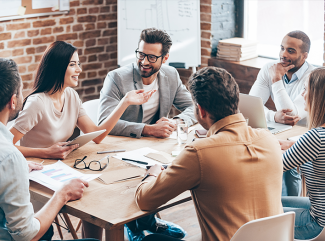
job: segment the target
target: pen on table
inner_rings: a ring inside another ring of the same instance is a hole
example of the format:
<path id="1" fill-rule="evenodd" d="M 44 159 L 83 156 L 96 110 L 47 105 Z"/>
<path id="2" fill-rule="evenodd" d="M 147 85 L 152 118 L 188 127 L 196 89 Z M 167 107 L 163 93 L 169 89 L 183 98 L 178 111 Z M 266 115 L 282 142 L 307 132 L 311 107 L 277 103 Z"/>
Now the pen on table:
<path id="1" fill-rule="evenodd" d="M 122 158 L 122 160 L 124 160 L 134 162 L 141 164 L 148 165 L 148 163 L 146 162 L 135 160 L 126 158 Z"/>
<path id="2" fill-rule="evenodd" d="M 44 163 L 44 159 L 43 161 L 39 164 L 43 164 Z"/>
<path id="3" fill-rule="evenodd" d="M 124 150 L 118 150 L 104 151 L 100 151 L 96 153 L 98 154 L 110 153 L 117 152 L 124 152 L 127 150 L 122 149 Z"/>

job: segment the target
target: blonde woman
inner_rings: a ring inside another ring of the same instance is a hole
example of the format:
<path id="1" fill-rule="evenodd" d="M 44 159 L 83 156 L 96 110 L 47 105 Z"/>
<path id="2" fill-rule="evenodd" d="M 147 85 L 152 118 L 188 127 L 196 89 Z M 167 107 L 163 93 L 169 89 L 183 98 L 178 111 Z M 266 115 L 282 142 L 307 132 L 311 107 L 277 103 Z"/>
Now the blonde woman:
<path id="1" fill-rule="evenodd" d="M 296 212 L 295 221 L 295 238 L 301 240 L 314 238 L 322 231 L 325 225 L 325 68 L 323 67 L 312 71 L 310 75 L 309 82 L 305 82 L 305 91 L 302 93 L 305 101 L 305 109 L 309 114 L 308 125 L 309 131 L 306 133 L 295 143 L 288 141 L 280 141 L 282 149 L 288 149 L 283 155 L 284 172 L 299 166 L 306 179 L 308 197 L 282 197 L 282 202 L 285 212 L 292 211 Z"/>

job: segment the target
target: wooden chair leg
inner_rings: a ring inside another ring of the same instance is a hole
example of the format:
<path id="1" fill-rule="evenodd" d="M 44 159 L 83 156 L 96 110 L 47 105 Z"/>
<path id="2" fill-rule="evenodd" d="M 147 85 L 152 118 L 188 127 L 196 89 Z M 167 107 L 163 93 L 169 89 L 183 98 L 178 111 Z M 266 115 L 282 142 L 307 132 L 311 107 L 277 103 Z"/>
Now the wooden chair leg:
<path id="1" fill-rule="evenodd" d="M 62 241 L 63 239 L 63 237 L 60 225 L 59 226 L 59 221 L 57 216 L 56 216 L 54 221 L 55 221 L 56 226 L 60 237 L 61 239 Z"/>
<path id="2" fill-rule="evenodd" d="M 69 229 L 73 238 L 76 239 L 78 239 L 78 237 L 74 228 L 69 217 L 67 213 L 62 213 Z"/>
<path id="3" fill-rule="evenodd" d="M 77 233 L 80 227 L 81 227 L 82 221 L 81 219 L 80 219 L 76 229 L 76 231 Z"/>
<path id="4" fill-rule="evenodd" d="M 161 217 L 158 211 L 156 214 L 157 218 L 161 219 Z"/>

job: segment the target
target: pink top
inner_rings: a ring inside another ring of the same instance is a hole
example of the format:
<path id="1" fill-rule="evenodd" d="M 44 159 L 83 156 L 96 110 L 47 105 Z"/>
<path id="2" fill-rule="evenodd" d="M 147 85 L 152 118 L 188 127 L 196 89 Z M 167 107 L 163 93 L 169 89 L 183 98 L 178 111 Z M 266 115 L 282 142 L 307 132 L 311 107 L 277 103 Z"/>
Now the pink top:
<path id="1" fill-rule="evenodd" d="M 69 139 L 72 134 L 77 123 L 78 118 L 86 115 L 86 113 L 82 106 L 82 103 L 76 91 L 71 88 L 66 88 L 64 92 L 65 97 L 62 112 L 58 111 L 55 107 L 50 97 L 47 93 L 39 93 L 29 96 L 22 111 L 19 114 L 18 118 L 17 118 L 13 127 L 24 135 L 19 144 L 22 146 L 38 148 L 46 148 L 58 142 L 63 142 Z"/>

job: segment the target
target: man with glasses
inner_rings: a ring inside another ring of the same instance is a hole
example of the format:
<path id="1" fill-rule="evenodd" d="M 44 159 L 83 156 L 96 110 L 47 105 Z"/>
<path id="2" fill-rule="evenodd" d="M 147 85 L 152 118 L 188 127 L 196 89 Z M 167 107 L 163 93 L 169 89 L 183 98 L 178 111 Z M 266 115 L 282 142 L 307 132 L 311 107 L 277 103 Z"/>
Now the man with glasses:
<path id="1" fill-rule="evenodd" d="M 137 63 L 133 63 L 110 72 L 108 74 L 105 80 L 104 85 L 100 93 L 99 124 L 112 112 L 119 102 L 128 91 L 136 89 L 157 90 L 152 96 L 147 103 L 137 106 L 129 106 L 124 113 L 113 129 L 109 134 L 116 135 L 121 135 L 130 137 L 141 138 L 141 136 L 153 136 L 163 138 L 169 137 L 176 127 L 174 122 L 166 118 L 173 104 L 181 113 L 175 117 L 180 118 L 186 121 L 190 126 L 196 122 L 193 112 L 193 107 L 190 95 L 181 81 L 176 69 L 167 65 L 163 65 L 167 60 L 169 56 L 169 50 L 172 44 L 170 36 L 164 31 L 153 28 L 142 30 L 138 46 L 135 52 Z"/>
<path id="2" fill-rule="evenodd" d="M 167 118 L 169 112 L 173 104 L 181 113 L 175 118 L 180 118 L 186 121 L 190 125 L 194 124 L 196 120 L 193 113 L 193 106 L 190 94 L 182 83 L 176 69 L 167 65 L 163 65 L 167 60 L 169 56 L 169 50 L 172 44 L 170 36 L 164 31 L 152 28 L 142 30 L 138 46 L 135 52 L 136 54 L 137 63 L 133 63 L 110 72 L 108 74 L 105 80 L 104 85 L 100 93 L 99 124 L 112 112 L 119 102 L 128 91 L 138 89 L 153 90 L 157 90 L 152 96 L 147 103 L 137 106 L 133 105 L 128 107 L 113 129 L 109 134 L 116 135 L 120 135 L 137 138 L 141 138 L 141 136 L 153 136 L 163 138 L 169 137 L 176 127 L 175 123 Z M 183 238 L 186 232 L 180 227 L 172 223 L 155 218 L 153 214 L 128 223 L 126 229 L 129 240 L 142 240 L 144 236 L 143 230 L 147 230 L 154 233 L 162 233 L 177 238 Z"/>
<path id="3" fill-rule="evenodd" d="M 13 136 L 6 126 L 8 121 L 15 119 L 18 115 L 23 103 L 22 88 L 22 82 L 18 72 L 18 67 L 14 61 L 6 59 L 0 58 L 0 155 L 0 240 L 17 240 L 21 241 L 38 240 L 50 240 L 53 233 L 53 229 L 51 225 L 61 208 L 69 201 L 80 199 L 83 195 L 84 187 L 88 187 L 88 182 L 78 179 L 74 179 L 64 184 L 61 189 L 55 192 L 52 197 L 42 209 L 35 214 L 30 199 L 28 173 L 33 170 L 38 170 L 42 169 L 42 165 L 34 162 L 28 162 L 17 148 L 13 144 Z M 89 241 L 95 239 L 86 239 Z"/>

